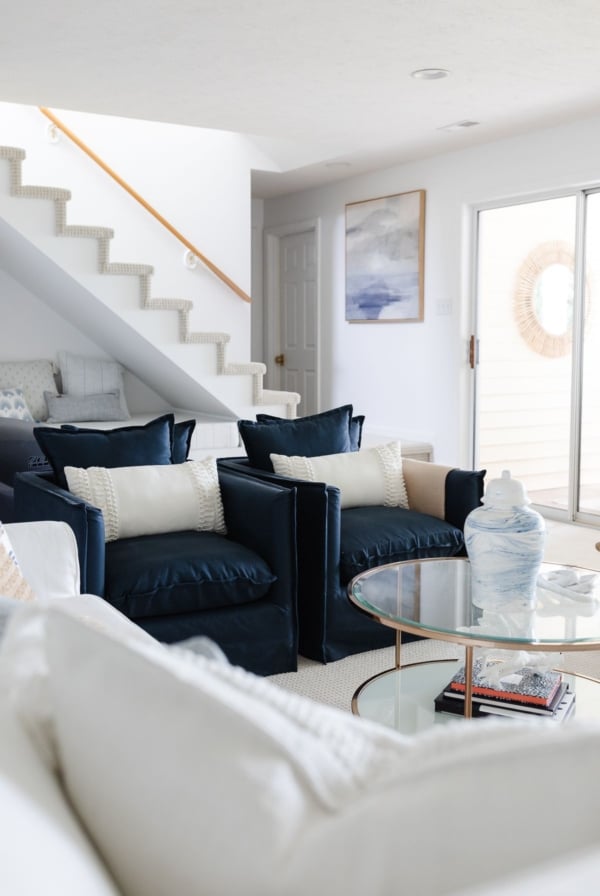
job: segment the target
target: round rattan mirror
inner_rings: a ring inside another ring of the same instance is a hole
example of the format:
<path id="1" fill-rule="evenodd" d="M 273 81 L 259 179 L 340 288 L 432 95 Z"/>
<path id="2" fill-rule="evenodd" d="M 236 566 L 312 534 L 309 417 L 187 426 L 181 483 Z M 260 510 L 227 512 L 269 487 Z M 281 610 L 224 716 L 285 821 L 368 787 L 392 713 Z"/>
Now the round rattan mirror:
<path id="1" fill-rule="evenodd" d="M 527 344 L 536 352 L 548 357 L 559 357 L 567 354 L 571 349 L 574 286 L 574 256 L 572 247 L 565 242 L 552 241 L 541 244 L 531 251 L 519 269 L 514 297 L 514 312 L 519 332 Z"/>

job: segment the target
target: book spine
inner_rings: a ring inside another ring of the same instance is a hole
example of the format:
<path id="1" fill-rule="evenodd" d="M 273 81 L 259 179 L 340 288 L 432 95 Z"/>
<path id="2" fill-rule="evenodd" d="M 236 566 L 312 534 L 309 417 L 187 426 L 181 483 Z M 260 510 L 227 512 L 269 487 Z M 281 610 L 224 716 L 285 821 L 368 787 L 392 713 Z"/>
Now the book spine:
<path id="1" fill-rule="evenodd" d="M 473 695 L 472 702 L 472 707 L 500 707 L 505 708 L 521 715 L 528 713 L 538 715 L 547 716 L 552 715 L 555 709 L 567 690 L 567 686 L 565 684 L 557 694 L 550 705 L 546 706 L 542 706 L 532 705 L 493 698 L 480 697 Z M 456 692 L 451 692 L 447 690 L 443 692 L 443 699 L 454 701 L 460 708 L 459 712 L 463 712 L 464 702 L 464 694 L 460 694 Z"/>
<path id="2" fill-rule="evenodd" d="M 559 681 L 557 686 L 547 698 L 488 688 L 480 686 L 475 686 L 472 691 L 473 697 L 486 697 L 500 700 L 539 706 L 548 706 L 552 701 L 560 685 Z M 451 690 L 456 691 L 464 695 L 465 689 L 465 685 L 454 682 L 450 686 Z"/>

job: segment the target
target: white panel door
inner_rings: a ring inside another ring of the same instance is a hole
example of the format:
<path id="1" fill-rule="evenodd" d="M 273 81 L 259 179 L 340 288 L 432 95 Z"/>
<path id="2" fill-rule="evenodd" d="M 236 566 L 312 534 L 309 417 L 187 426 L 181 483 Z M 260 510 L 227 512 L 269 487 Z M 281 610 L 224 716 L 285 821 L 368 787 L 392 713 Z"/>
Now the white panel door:
<path id="1" fill-rule="evenodd" d="M 282 388 L 300 393 L 302 400 L 298 407 L 298 414 L 302 416 L 318 412 L 317 359 L 318 321 L 317 316 L 317 275 L 316 242 L 314 229 L 303 232 L 290 234 L 280 239 L 281 349 L 283 355 L 282 376 Z"/>

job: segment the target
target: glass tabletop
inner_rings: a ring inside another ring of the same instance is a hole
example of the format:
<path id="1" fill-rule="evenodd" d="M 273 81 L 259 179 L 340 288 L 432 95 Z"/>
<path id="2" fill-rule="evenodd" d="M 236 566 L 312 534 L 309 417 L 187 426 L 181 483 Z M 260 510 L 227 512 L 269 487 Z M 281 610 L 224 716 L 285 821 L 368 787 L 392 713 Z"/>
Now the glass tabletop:
<path id="1" fill-rule="evenodd" d="M 350 601 L 385 624 L 400 630 L 423 636 L 476 644 L 540 645 L 540 649 L 590 649 L 600 647 L 600 574 L 593 570 L 542 563 L 535 598 L 531 610 L 509 602 L 498 608 L 481 608 L 472 601 L 470 566 L 468 558 L 448 558 L 399 562 L 371 569 L 355 577 L 348 586 Z"/>

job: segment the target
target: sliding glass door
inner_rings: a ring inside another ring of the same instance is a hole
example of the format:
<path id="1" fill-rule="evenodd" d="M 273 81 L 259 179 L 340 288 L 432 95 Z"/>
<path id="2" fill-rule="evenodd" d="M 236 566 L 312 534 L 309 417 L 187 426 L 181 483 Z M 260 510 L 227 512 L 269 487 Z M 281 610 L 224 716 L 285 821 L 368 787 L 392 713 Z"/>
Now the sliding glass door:
<path id="1" fill-rule="evenodd" d="M 578 510 L 581 517 L 593 514 L 598 525 L 600 520 L 600 193 L 596 192 L 587 195 L 584 233 L 585 255 L 584 259 L 586 299 L 583 311 L 584 318 L 582 330 L 580 457 L 580 472 Z"/>
<path id="2" fill-rule="evenodd" d="M 476 336 L 479 347 L 475 394 L 474 456 L 477 466 L 487 468 L 490 479 L 507 469 L 524 483 L 532 501 L 548 514 L 563 518 L 585 518 L 600 524 L 600 315 L 596 306 L 600 303 L 600 194 L 583 192 L 480 210 L 477 215 Z"/>

